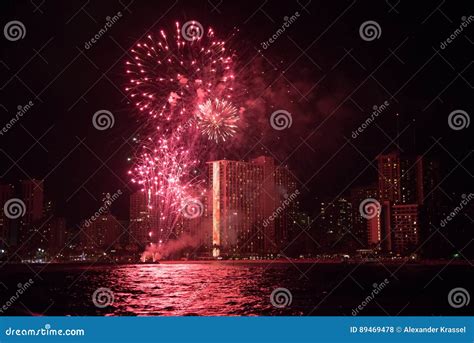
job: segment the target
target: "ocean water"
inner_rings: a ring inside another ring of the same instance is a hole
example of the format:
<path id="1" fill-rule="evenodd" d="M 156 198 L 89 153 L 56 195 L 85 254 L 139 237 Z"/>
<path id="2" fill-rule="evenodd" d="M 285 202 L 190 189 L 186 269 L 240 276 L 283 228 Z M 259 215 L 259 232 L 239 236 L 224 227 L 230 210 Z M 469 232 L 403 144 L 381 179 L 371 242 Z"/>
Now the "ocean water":
<path id="1" fill-rule="evenodd" d="M 473 315 L 472 304 L 454 309 L 448 302 L 448 294 L 453 288 L 461 287 L 473 294 L 474 269 L 468 265 L 405 265 L 293 263 L 272 262 L 252 263 L 232 263 L 228 262 L 190 263 L 175 263 L 119 265 L 5 265 L 0 270 L 0 307 L 8 302 L 7 310 L 1 315 L 59 315 L 180 316 L 196 315 L 200 316 L 343 315 Z M 33 283 L 12 301 L 12 296 L 32 278 Z"/>

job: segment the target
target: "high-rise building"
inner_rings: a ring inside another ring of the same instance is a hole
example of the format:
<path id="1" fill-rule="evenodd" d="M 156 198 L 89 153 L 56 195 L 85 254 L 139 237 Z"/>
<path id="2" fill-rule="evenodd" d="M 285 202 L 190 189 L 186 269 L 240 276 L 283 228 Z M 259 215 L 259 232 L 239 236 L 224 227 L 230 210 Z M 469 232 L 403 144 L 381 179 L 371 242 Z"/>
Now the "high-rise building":
<path id="1" fill-rule="evenodd" d="M 50 232 L 48 249 L 50 256 L 54 256 L 58 254 L 62 253 L 65 248 L 66 242 L 67 231 L 66 226 L 66 222 L 65 218 L 61 217 L 53 217 L 50 221 L 49 226 L 50 224 Z"/>
<path id="2" fill-rule="evenodd" d="M 352 205 L 350 201 L 343 197 L 341 197 L 331 201 L 321 202 L 320 207 L 320 211 L 317 222 L 322 234 L 322 243 L 328 252 L 335 249 L 339 250 L 342 248 L 349 249 L 353 240 L 352 234 L 353 226 L 353 216 Z"/>
<path id="3" fill-rule="evenodd" d="M 397 254 L 406 255 L 412 253 L 417 247 L 419 243 L 420 226 L 419 223 L 419 206 L 416 204 L 400 204 L 398 205 L 393 205 L 392 208 L 392 251 Z"/>
<path id="4" fill-rule="evenodd" d="M 192 245 L 195 251 L 203 255 L 205 246 L 210 252 L 211 240 L 211 232 L 209 229 L 212 225 L 209 213 L 210 205 L 209 199 L 210 189 L 201 194 L 188 198 L 189 204 L 181 210 L 185 214 L 187 210 L 187 206 L 191 206 L 195 212 L 189 214 L 192 215 L 182 215 L 178 220 L 178 224 L 174 227 L 171 239 L 181 237 L 186 234 L 188 241 L 193 241 Z"/>
<path id="5" fill-rule="evenodd" d="M 398 151 L 377 156 L 378 166 L 378 185 L 380 197 L 379 201 L 389 201 L 393 204 L 422 204 L 423 200 L 423 160 L 421 156 L 402 156 Z"/>
<path id="6" fill-rule="evenodd" d="M 266 249 L 267 252 L 274 253 L 278 251 L 286 251 L 287 245 L 294 237 L 299 236 L 298 234 L 302 226 L 297 222 L 305 222 L 304 214 L 299 213 L 299 193 L 295 179 L 288 168 L 279 166 L 275 166 L 274 181 L 276 189 L 276 193 L 274 205 L 277 210 L 280 207 L 284 204 L 288 203 L 274 220 L 275 224 L 273 229 L 275 233 L 274 235 L 277 244 L 276 249 Z M 291 244 L 298 249 L 303 249 L 303 244 L 298 244 L 298 241 Z M 268 177 L 272 178 L 271 173 Z M 290 248 L 288 251 L 295 250 Z"/>
<path id="7" fill-rule="evenodd" d="M 405 255 L 414 251 L 419 243 L 420 235 L 420 210 L 426 202 L 425 195 L 433 189 L 438 165 L 420 156 L 405 156 L 396 151 L 391 153 L 378 156 L 378 189 L 380 196 L 381 214 L 368 225 L 374 229 L 377 220 L 380 232 L 380 243 L 379 248 L 387 252 Z"/>
<path id="8" fill-rule="evenodd" d="M 297 201 L 296 184 L 292 179 L 287 169 L 275 166 L 273 159 L 261 156 L 248 162 L 222 160 L 209 162 L 209 175 L 211 192 L 212 218 L 212 234 L 213 256 L 271 256 L 278 253 L 281 248 L 286 246 L 292 225 L 291 214 L 296 214 Z"/>
<path id="9" fill-rule="evenodd" d="M 46 244 L 47 239 L 39 232 L 42 230 L 41 223 L 43 218 L 44 200 L 44 191 L 43 180 L 29 179 L 31 180 L 22 180 L 20 185 L 21 187 L 21 199 L 25 205 L 25 214 L 22 216 L 19 224 L 17 237 L 22 257 L 23 256 L 34 256 L 33 248 L 37 247 L 43 252 L 44 252 L 42 247 Z"/>
<path id="10" fill-rule="evenodd" d="M 352 214 L 353 218 L 352 220 L 353 232 L 356 242 L 358 245 L 358 249 L 364 249 L 374 243 L 375 238 L 379 236 L 377 232 L 379 225 L 373 227 L 374 223 L 368 223 L 366 218 L 363 217 L 360 212 L 359 207 L 362 202 L 367 199 L 379 199 L 378 185 L 376 183 L 365 186 L 351 188 L 350 199 L 352 206 Z"/>
<path id="11" fill-rule="evenodd" d="M 262 229 L 263 215 L 259 205 L 260 187 L 263 180 L 263 167 L 245 162 L 221 160 L 209 163 L 210 181 L 212 192 L 212 208 L 213 256 L 218 257 L 222 255 L 254 255 L 263 250 L 263 233 Z"/>
<path id="12" fill-rule="evenodd" d="M 120 238 L 123 232 L 122 227 L 116 217 L 109 213 L 107 213 L 99 216 L 93 220 L 89 220 L 83 227 L 83 246 L 87 249 L 97 252 L 107 250 L 120 243 Z"/>
<path id="13" fill-rule="evenodd" d="M 25 204 L 26 210 L 25 214 L 22 218 L 24 225 L 28 226 L 39 220 L 43 217 L 44 193 L 44 189 L 43 180 L 30 179 L 32 180 L 21 180 L 21 187 L 22 199 Z"/>
<path id="14" fill-rule="evenodd" d="M 159 218 L 155 209 L 150 209 L 147 202 L 146 193 L 142 191 L 137 191 L 130 195 L 130 222 L 129 226 L 130 238 L 129 240 L 131 244 L 145 245 L 151 242 L 154 234 L 157 234 L 156 230 L 158 230 L 159 224 Z"/>

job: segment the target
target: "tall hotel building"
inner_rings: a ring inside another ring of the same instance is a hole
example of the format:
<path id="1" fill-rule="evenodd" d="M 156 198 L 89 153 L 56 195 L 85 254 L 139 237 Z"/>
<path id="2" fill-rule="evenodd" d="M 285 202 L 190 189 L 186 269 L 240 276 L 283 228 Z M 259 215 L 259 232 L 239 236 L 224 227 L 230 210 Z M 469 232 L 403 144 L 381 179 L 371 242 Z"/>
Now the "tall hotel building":
<path id="1" fill-rule="evenodd" d="M 149 209 L 146 197 L 146 193 L 140 190 L 130 195 L 130 222 L 129 226 L 130 238 L 130 243 L 134 244 L 143 245 L 143 246 L 152 241 L 154 233 L 157 234 L 156 230 L 158 230 L 159 222 L 158 213 L 154 209 Z"/>
<path id="2" fill-rule="evenodd" d="M 350 197 L 352 205 L 353 215 L 352 223 L 353 229 L 353 233 L 356 238 L 360 248 L 364 248 L 371 247 L 379 242 L 380 242 L 380 225 L 378 221 L 368 223 L 366 218 L 362 217 L 359 210 L 359 206 L 362 201 L 369 198 L 379 199 L 378 183 L 376 183 L 366 186 L 351 188 Z"/>
<path id="3" fill-rule="evenodd" d="M 272 257 L 285 248 L 291 234 L 297 207 L 297 200 L 287 201 L 289 205 L 282 205 L 285 200 L 296 191 L 296 183 L 291 176 L 289 170 L 283 167 L 275 166 L 273 158 L 261 156 L 248 162 L 222 160 L 209 162 L 210 205 L 212 216 L 212 256 L 217 257 L 221 256 L 250 257 Z"/>
<path id="4" fill-rule="evenodd" d="M 27 225 L 31 224 L 42 218 L 43 214 L 44 196 L 44 191 L 43 180 L 38 180 L 33 179 L 29 180 L 25 180 L 21 181 L 21 185 L 22 199 L 24 201 L 26 209 L 26 213 L 23 217 L 23 222 Z"/>
<path id="5" fill-rule="evenodd" d="M 377 217 L 378 220 L 369 221 L 368 226 L 369 231 L 374 231 L 375 226 L 379 230 L 378 234 L 380 241 L 380 246 L 383 250 L 392 252 L 398 254 L 408 254 L 413 251 L 418 246 L 420 238 L 420 208 L 424 202 L 424 183 L 425 177 L 423 169 L 424 159 L 420 156 L 402 156 L 398 151 L 387 154 L 377 156 L 378 168 L 378 182 L 379 198 L 382 208 L 381 215 Z"/>
<path id="6" fill-rule="evenodd" d="M 29 179 L 31 180 L 21 180 L 21 197 L 26 206 L 25 215 L 21 219 L 20 235 L 19 236 L 20 241 L 23 241 L 32 236 L 31 235 L 34 230 L 35 229 L 31 226 L 43 218 L 44 196 L 44 189 L 43 180 Z"/>

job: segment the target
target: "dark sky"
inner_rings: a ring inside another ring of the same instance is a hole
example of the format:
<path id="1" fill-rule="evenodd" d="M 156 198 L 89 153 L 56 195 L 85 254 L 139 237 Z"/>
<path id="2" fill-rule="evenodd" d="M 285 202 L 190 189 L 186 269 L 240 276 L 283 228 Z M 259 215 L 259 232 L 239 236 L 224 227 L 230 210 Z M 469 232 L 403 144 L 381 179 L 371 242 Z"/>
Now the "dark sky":
<path id="1" fill-rule="evenodd" d="M 448 126 L 448 115 L 455 110 L 465 110 L 472 118 L 474 75 L 473 58 L 474 22 L 470 23 L 444 50 L 439 44 L 447 39 L 474 10 L 473 2 L 387 1 L 203 1 L 13 1 L 1 1 L 0 10 L 2 27 L 14 19 L 22 22 L 26 29 L 25 38 L 11 42 L 1 35 L 0 79 L 1 87 L 0 126 L 4 126 L 15 114 L 17 106 L 33 102 L 33 107 L 12 127 L 0 137 L 0 174 L 2 182 L 13 182 L 22 178 L 45 178 L 47 196 L 56 202 L 58 213 L 67 216 L 72 224 L 97 210 L 101 192 L 129 191 L 127 157 L 134 151 L 130 141 L 141 121 L 123 91 L 126 82 L 124 65 L 128 50 L 143 35 L 171 28 L 175 21 L 197 20 L 205 27 L 212 26 L 219 37 L 227 38 L 237 27 L 238 35 L 229 43 L 239 55 L 238 65 L 249 90 L 248 99 L 241 100 L 253 106 L 239 144 L 227 158 L 254 157 L 266 149 L 281 163 L 289 165 L 302 185 L 306 199 L 305 207 L 310 213 L 314 206 L 311 200 L 318 196 L 334 196 L 354 185 L 365 184 L 376 179 L 376 170 L 370 164 L 378 153 L 391 151 L 397 132 L 404 132 L 395 142 L 407 153 L 426 154 L 441 161 L 443 174 L 442 190 L 465 193 L 472 190 L 472 127 L 457 131 Z M 277 109 L 287 109 L 292 113 L 293 125 L 288 130 L 276 131 L 269 126 L 269 115 Z M 98 131 L 92 125 L 92 115 L 103 108 L 114 113 L 115 125 L 110 130 Z M 385 100 L 391 104 L 356 140 L 350 134 L 369 117 L 374 105 L 381 105 Z M 119 11 L 123 14 L 119 21 L 87 51 L 84 46 L 106 22 L 106 17 L 115 15 Z M 369 20 L 377 21 L 381 29 L 380 38 L 365 42 L 359 34 L 359 26 Z M 298 12 L 299 18 L 266 51 L 260 47 L 283 25 L 284 17 Z M 126 218 L 127 196 L 118 200 L 115 210 L 119 217 Z M 253 74 L 266 70 L 264 78 L 256 79 Z"/>

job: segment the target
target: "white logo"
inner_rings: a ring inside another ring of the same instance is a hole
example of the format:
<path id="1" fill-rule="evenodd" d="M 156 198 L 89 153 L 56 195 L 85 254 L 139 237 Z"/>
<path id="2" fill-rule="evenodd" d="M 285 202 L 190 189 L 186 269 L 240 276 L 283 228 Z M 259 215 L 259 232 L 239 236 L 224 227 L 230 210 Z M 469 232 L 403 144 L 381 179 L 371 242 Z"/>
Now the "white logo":
<path id="1" fill-rule="evenodd" d="M 110 111 L 106 110 L 99 110 L 93 115 L 92 122 L 94 127 L 98 130 L 105 130 L 113 127 L 115 122 L 113 114 Z"/>
<path id="2" fill-rule="evenodd" d="M 185 23 L 184 23 L 181 30 L 181 33 L 184 39 L 188 41 L 194 41 L 199 39 L 203 37 L 204 31 L 203 27 L 199 22 L 195 21 L 189 21 Z"/>
<path id="3" fill-rule="evenodd" d="M 362 217 L 366 218 L 367 219 L 371 219 L 375 217 L 380 213 L 381 207 L 380 203 L 375 199 L 371 198 L 367 198 L 360 203 L 359 207 L 359 211 Z"/>
<path id="4" fill-rule="evenodd" d="M 469 127 L 470 123 L 470 119 L 469 115 L 466 111 L 462 110 L 455 110 L 450 113 L 448 117 L 448 124 L 451 129 L 456 130 L 461 130 Z"/>
<path id="5" fill-rule="evenodd" d="M 470 299 L 470 295 L 469 293 L 466 289 L 459 287 L 451 290 L 448 295 L 448 304 L 454 308 L 461 308 L 461 307 L 469 305 Z"/>
<path id="6" fill-rule="evenodd" d="M 292 301 L 292 295 L 290 291 L 288 289 L 284 288 L 275 288 L 277 289 L 273 290 L 270 296 L 270 301 L 273 306 L 277 308 L 284 308 L 291 305 Z"/>
<path id="7" fill-rule="evenodd" d="M 26 207 L 24 202 L 20 199 L 16 198 L 13 198 L 5 202 L 4 207 L 4 212 L 6 217 L 10 219 L 16 219 L 24 215 L 26 211 Z"/>
<path id="8" fill-rule="evenodd" d="M 4 35 L 7 40 L 12 41 L 16 41 L 24 38 L 26 34 L 26 29 L 23 23 L 15 20 L 16 21 L 11 21 L 6 24 L 4 28 Z"/>
<path id="9" fill-rule="evenodd" d="M 94 292 L 92 296 L 92 301 L 96 307 L 100 308 L 104 308 L 113 304 L 114 300 L 114 295 L 112 291 L 108 288 L 99 288 L 94 291 Z"/>
<path id="10" fill-rule="evenodd" d="M 202 216 L 204 209 L 204 207 L 201 201 L 197 200 L 198 199 L 188 198 L 190 199 L 186 199 L 182 208 L 182 213 L 185 218 L 192 219 Z"/>
<path id="11" fill-rule="evenodd" d="M 361 25 L 359 29 L 359 33 L 361 38 L 366 41 L 372 41 L 381 37 L 381 28 L 379 24 L 376 22 L 371 20 L 363 23 Z"/>
<path id="12" fill-rule="evenodd" d="M 277 110 L 271 114 L 270 121 L 270 123 L 273 129 L 278 130 L 283 130 L 291 127 L 292 123 L 292 118 L 291 113 L 285 110 Z"/>

